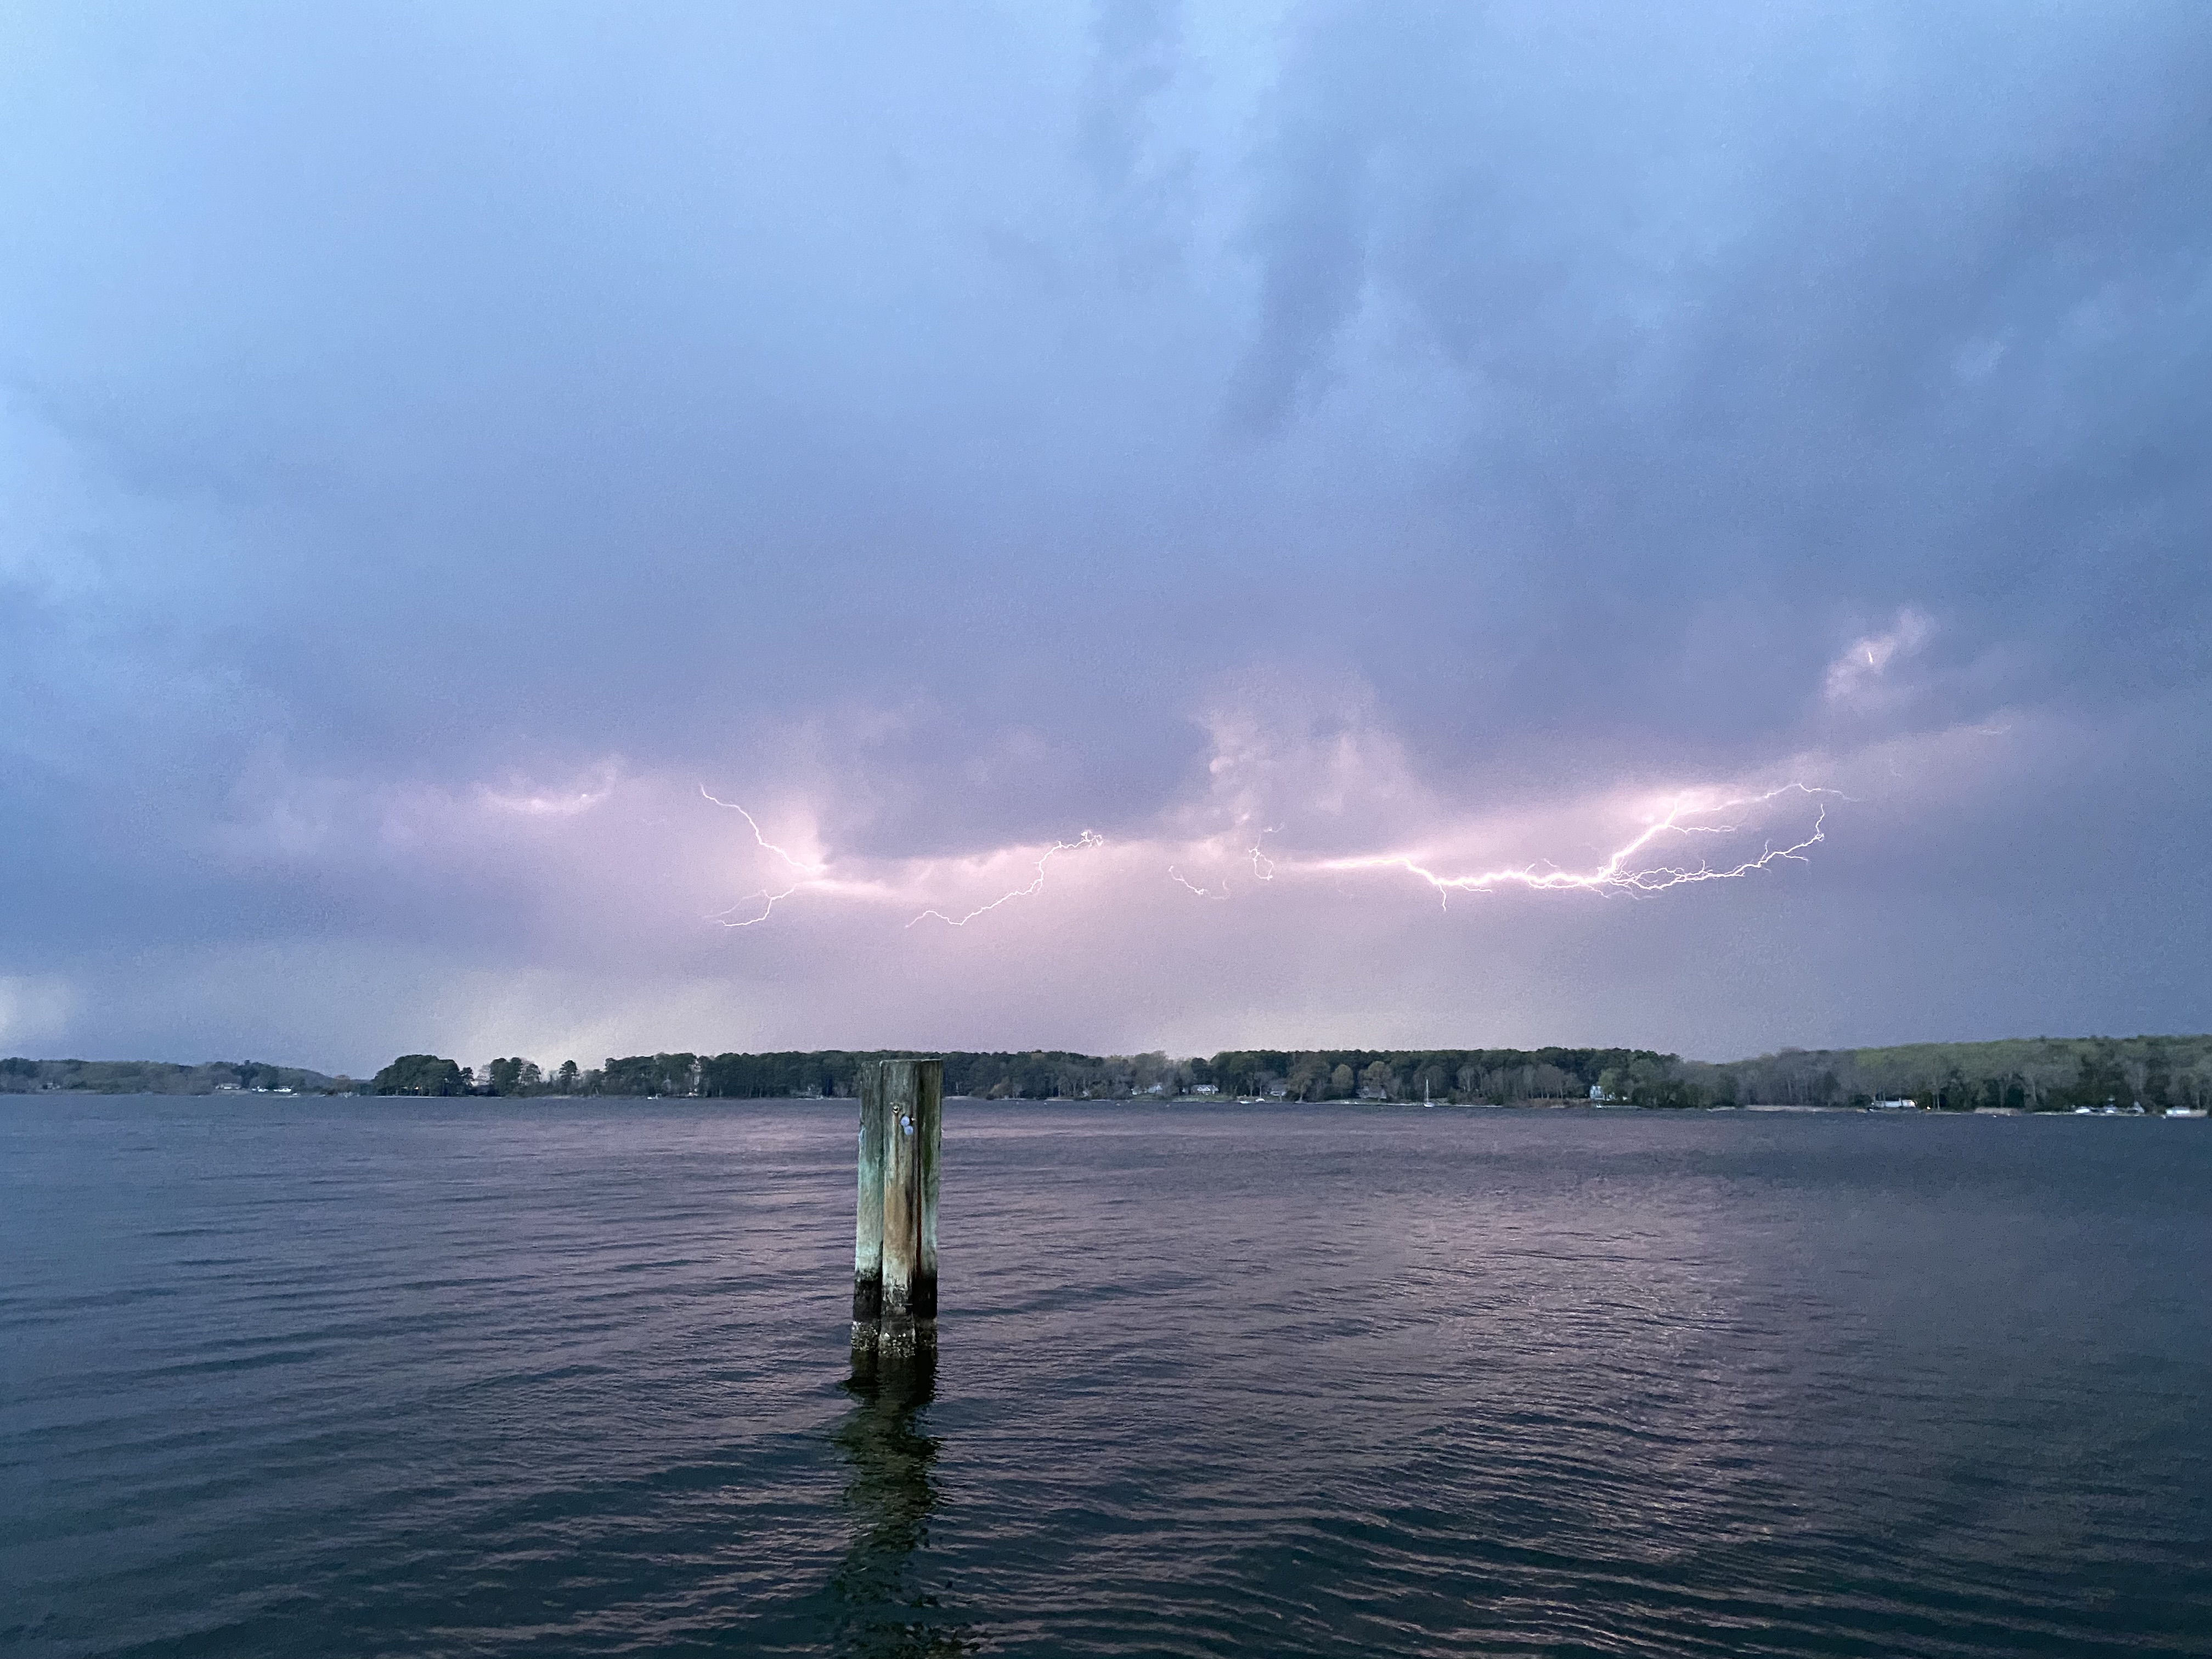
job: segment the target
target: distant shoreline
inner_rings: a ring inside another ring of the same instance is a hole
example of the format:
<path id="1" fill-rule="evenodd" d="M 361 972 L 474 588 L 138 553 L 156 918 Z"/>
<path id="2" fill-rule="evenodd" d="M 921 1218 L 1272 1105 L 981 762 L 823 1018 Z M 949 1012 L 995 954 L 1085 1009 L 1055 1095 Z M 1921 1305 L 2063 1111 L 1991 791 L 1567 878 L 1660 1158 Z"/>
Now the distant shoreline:
<path id="1" fill-rule="evenodd" d="M 1062 1051 L 941 1051 L 947 1096 L 973 1099 L 1409 1103 L 1480 1107 L 1726 1109 L 1770 1111 L 1868 1109 L 1990 1114 L 2200 1112 L 2212 1107 L 2212 1035 L 2027 1039 L 1836 1050 L 1785 1049 L 1746 1060 L 1710 1063 L 1641 1048 L 1234 1050 L 1177 1060 L 1164 1052 L 1103 1056 Z M 0 1058 L 0 1093 L 270 1097 L 349 1095 L 401 1097 L 797 1099 L 854 1097 L 863 1066 L 906 1051 L 812 1050 L 704 1054 L 681 1051 L 546 1066 L 517 1055 L 468 1066 L 427 1052 L 402 1055 L 367 1079 L 257 1061 L 168 1062 Z"/>
<path id="2" fill-rule="evenodd" d="M 1043 1097 L 948 1095 L 947 1102 L 989 1108 L 1172 1107 L 1188 1109 L 1259 1106 L 1299 1111 L 1344 1109 L 1403 1111 L 1426 1109 L 1459 1113 L 1570 1111 L 1591 1115 L 1850 1115 L 1898 1117 L 1996 1117 L 2045 1118 L 2084 1115 L 2204 1119 L 2209 1114 L 2202 1109 L 2051 1108 L 2038 1111 L 1984 1107 L 1962 1111 L 1926 1108 L 1763 1103 L 1669 1106 L 1569 1099 L 1528 1099 L 1513 1102 L 1322 1100 L 1315 1102 L 1218 1096 L 1057 1097 Z M 684 1103 L 731 1109 L 794 1104 L 848 1109 L 855 1103 L 850 1097 L 817 1095 L 720 1097 L 690 1095 L 545 1095 L 519 1097 L 475 1091 L 465 1095 L 369 1094 L 356 1091 L 245 1090 L 150 1091 L 77 1087 L 0 1091 L 0 1098 L 287 1101 L 356 1101 L 381 1106 L 442 1101 L 476 1105 L 500 1103 L 520 1111 L 542 1107 Z"/>

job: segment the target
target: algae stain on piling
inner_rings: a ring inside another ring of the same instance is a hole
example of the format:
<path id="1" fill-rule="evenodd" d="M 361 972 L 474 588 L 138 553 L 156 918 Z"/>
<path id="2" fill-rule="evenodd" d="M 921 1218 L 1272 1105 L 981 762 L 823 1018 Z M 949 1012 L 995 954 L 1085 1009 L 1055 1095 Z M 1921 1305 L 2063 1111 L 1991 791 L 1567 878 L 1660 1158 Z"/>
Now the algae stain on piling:
<path id="1" fill-rule="evenodd" d="M 942 1108 L 942 1062 L 930 1059 L 888 1060 L 864 1066 L 861 1075 L 853 1340 L 891 1354 L 912 1352 L 933 1342 L 938 1297 L 936 1208 L 939 1186 Z"/>

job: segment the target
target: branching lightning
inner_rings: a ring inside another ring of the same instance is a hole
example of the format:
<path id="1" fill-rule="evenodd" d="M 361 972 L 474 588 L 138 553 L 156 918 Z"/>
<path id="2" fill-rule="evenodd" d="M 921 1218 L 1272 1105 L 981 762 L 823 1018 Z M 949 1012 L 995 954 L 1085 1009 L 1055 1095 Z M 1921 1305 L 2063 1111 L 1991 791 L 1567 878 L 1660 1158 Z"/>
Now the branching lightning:
<path id="1" fill-rule="evenodd" d="M 1794 783 L 1759 794 L 1698 807 L 1681 799 L 1592 871 L 1580 872 L 1522 866 L 1458 876 L 1443 876 L 1411 854 L 1382 854 L 1323 860 L 1312 867 L 1337 873 L 1397 868 L 1419 877 L 1434 887 L 1444 906 L 1453 892 L 1480 892 L 1512 885 L 1539 890 L 1588 890 L 1647 895 L 1691 883 L 1739 878 L 1785 860 L 1805 863 L 1804 852 L 1825 840 L 1826 800 L 1821 802 L 1809 835 L 1787 847 L 1768 844 L 1759 855 L 1723 869 L 1702 860 L 1695 866 L 1660 865 L 1632 868 L 1632 860 L 1663 835 L 1731 834 L 1741 825 L 1686 823 L 1682 819 L 1760 805 L 1792 792 L 1812 797 L 1832 796 L 1839 792 Z"/>
<path id="2" fill-rule="evenodd" d="M 866 878 L 846 878 L 830 874 L 830 864 L 800 859 L 786 848 L 769 841 L 757 819 L 743 805 L 715 797 L 702 784 L 698 792 L 706 801 L 738 814 L 746 822 L 758 848 L 781 860 L 794 875 L 781 890 L 763 888 L 702 919 L 728 928 L 750 927 L 769 920 L 780 902 L 804 890 L 880 902 L 905 896 L 901 884 Z M 1045 886 L 1049 861 L 1057 854 L 1104 846 L 1103 837 L 1086 829 L 1074 842 L 1055 842 L 1036 860 L 1036 877 L 1026 885 L 1006 894 L 957 918 L 934 908 L 912 918 L 908 927 L 933 917 L 957 927 L 1017 898 L 1036 894 Z M 738 917 L 737 910 L 758 904 L 757 913 Z"/>
<path id="3" fill-rule="evenodd" d="M 1829 800 L 1848 799 L 1836 790 L 1794 782 L 1763 793 L 1717 801 L 1688 792 L 1678 796 L 1595 867 L 1568 871 L 1547 861 L 1449 874 L 1434 853 L 1408 852 L 1313 859 L 1290 851 L 1270 856 L 1264 843 L 1283 826 L 1266 825 L 1243 850 L 1256 884 L 1288 877 L 1400 872 L 1427 883 L 1446 908 L 1452 895 L 1515 888 L 1541 892 L 1583 891 L 1643 896 L 1695 883 L 1739 878 L 1785 862 L 1809 862 L 1806 855 L 1824 840 Z M 726 928 L 751 927 L 769 920 L 781 902 L 802 892 L 869 902 L 910 904 L 927 895 L 943 868 L 933 860 L 908 860 L 905 873 L 833 875 L 830 862 L 809 860 L 767 839 L 757 820 L 741 805 L 715 797 L 702 785 L 702 798 L 744 818 L 758 849 L 779 860 L 789 873 L 781 890 L 764 887 L 703 918 Z M 1668 838 L 1714 837 L 1755 832 L 1760 807 L 1792 794 L 1818 805 L 1810 828 L 1784 844 L 1770 836 L 1757 854 L 1728 862 L 1677 852 L 1669 862 L 1659 849 Z M 1054 858 L 1105 847 L 1105 838 L 1087 829 L 1074 842 L 1055 841 L 1037 854 L 1030 881 L 959 915 L 933 906 L 909 917 L 908 929 L 930 919 L 959 928 L 1015 901 L 1043 891 Z M 1233 857 L 1243 837 L 1232 830 L 1216 838 L 1183 843 L 1149 844 L 1187 858 Z M 1226 878 L 1202 885 L 1186 875 L 1179 862 L 1166 865 L 1169 878 L 1200 899 L 1227 901 L 1231 891 Z M 963 862 L 968 871 L 989 867 L 1012 848 Z"/>
<path id="4" fill-rule="evenodd" d="M 780 892 L 772 894 L 764 890 L 737 900 L 723 911 L 711 914 L 704 918 L 723 927 L 733 928 L 754 926 L 768 920 L 777 902 L 790 896 L 798 890 L 798 884 Z M 729 920 L 730 913 L 739 906 L 756 900 L 764 901 L 763 908 L 758 915 L 739 920 Z"/>
<path id="5" fill-rule="evenodd" d="M 1262 827 L 1254 842 L 1243 850 L 1251 866 L 1254 878 L 1261 883 L 1273 880 L 1276 864 L 1262 849 L 1266 836 L 1279 832 L 1280 825 Z M 1171 864 L 1168 868 L 1170 878 L 1200 898 L 1225 901 L 1231 896 L 1230 887 L 1224 876 L 1216 886 L 1200 887 L 1182 874 L 1178 866 Z M 1214 840 L 1200 844 L 1204 851 L 1218 854 L 1221 844 Z M 1246 821 L 1240 818 L 1239 828 Z"/>
<path id="6" fill-rule="evenodd" d="M 760 848 L 775 855 L 805 879 L 793 883 L 779 893 L 764 890 L 742 896 L 723 910 L 703 918 L 729 928 L 752 927 L 768 920 L 778 902 L 791 896 L 810 880 L 820 878 L 828 866 L 799 860 L 782 847 L 767 842 L 757 821 L 743 805 L 716 798 L 702 784 L 699 792 L 709 802 L 735 811 L 745 820 Z M 758 900 L 763 903 L 759 915 L 737 920 L 729 919 L 734 909 Z"/>
<path id="7" fill-rule="evenodd" d="M 1104 845 L 1103 837 L 1086 829 L 1074 843 L 1057 842 L 1045 850 L 1036 862 L 1037 876 L 1028 886 L 1011 891 L 989 902 L 976 908 L 957 920 L 935 908 L 925 910 L 905 924 L 909 928 L 924 920 L 933 917 L 952 927 L 964 927 L 968 922 L 1015 899 L 1036 894 L 1045 885 L 1047 864 L 1058 854 L 1092 848 Z"/>
<path id="8" fill-rule="evenodd" d="M 1270 881 L 1273 878 L 1274 861 L 1264 854 L 1262 848 L 1266 836 L 1278 831 L 1280 826 L 1269 826 L 1262 830 L 1252 847 L 1248 849 L 1255 877 L 1261 881 Z"/>

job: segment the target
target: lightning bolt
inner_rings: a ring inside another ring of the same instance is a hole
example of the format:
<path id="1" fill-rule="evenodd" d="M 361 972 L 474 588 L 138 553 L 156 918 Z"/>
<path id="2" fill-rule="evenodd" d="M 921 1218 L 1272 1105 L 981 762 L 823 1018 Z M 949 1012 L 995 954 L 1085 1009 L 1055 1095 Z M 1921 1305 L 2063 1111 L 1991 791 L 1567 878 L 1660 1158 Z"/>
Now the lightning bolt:
<path id="1" fill-rule="evenodd" d="M 1533 891 L 1587 891 L 1639 896 L 1694 883 L 1740 878 L 1784 861 L 1806 862 L 1808 850 L 1823 842 L 1829 800 L 1848 799 L 1838 791 L 1794 782 L 1758 794 L 1700 804 L 1698 795 L 1685 792 L 1592 869 L 1565 870 L 1547 861 L 1466 873 L 1449 873 L 1422 852 L 1387 853 L 1320 860 L 1265 853 L 1265 841 L 1282 826 L 1265 826 L 1243 851 L 1256 882 L 1272 883 L 1278 876 L 1402 872 L 1430 884 L 1444 908 L 1454 893 L 1484 892 L 1514 887 Z M 918 894 L 912 881 L 832 876 L 829 863 L 807 861 L 767 838 L 757 819 L 741 805 L 715 797 L 702 785 L 702 798 L 744 817 L 759 848 L 780 860 L 792 872 L 783 889 L 757 890 L 702 919 L 727 928 L 750 927 L 769 920 L 778 904 L 803 890 L 868 902 L 910 903 Z M 1741 835 L 1756 816 L 1747 811 L 1792 794 L 1818 804 L 1814 819 L 1807 833 L 1782 845 L 1770 836 L 1758 854 L 1718 864 L 1710 858 L 1664 862 L 1652 850 L 1665 838 Z M 958 915 L 932 907 L 908 919 L 908 929 L 932 919 L 958 928 L 1011 902 L 1043 891 L 1054 858 L 1104 847 L 1105 838 L 1086 829 L 1075 842 L 1055 841 L 1040 852 L 1031 881 Z M 1228 900 L 1227 881 L 1201 886 L 1170 863 L 1169 878 L 1200 899 Z M 1192 843 L 1182 850 L 1218 856 L 1237 845 L 1225 835 L 1218 841 Z"/>
<path id="2" fill-rule="evenodd" d="M 1280 826 L 1271 826 L 1262 830 L 1252 847 L 1248 850 L 1255 878 L 1263 881 L 1270 881 L 1273 878 L 1274 861 L 1265 855 L 1262 850 L 1265 836 L 1279 830 Z"/>
<path id="3" fill-rule="evenodd" d="M 779 893 L 763 890 L 740 898 L 721 911 L 709 914 L 702 919 L 728 928 L 748 927 L 767 921 L 778 902 L 795 894 L 801 886 L 817 881 L 828 866 L 800 860 L 781 846 L 768 842 L 752 815 L 740 805 L 713 796 L 702 783 L 699 793 L 711 803 L 737 812 L 745 820 L 760 848 L 775 855 L 802 877 Z M 763 907 L 758 915 L 738 920 L 728 919 L 738 907 L 757 901 L 763 902 Z"/>
<path id="4" fill-rule="evenodd" d="M 1182 876 L 1176 866 L 1170 865 L 1167 872 L 1173 880 L 1202 899 L 1226 899 L 1229 896 L 1225 878 L 1218 890 L 1199 887 Z"/>
<path id="5" fill-rule="evenodd" d="M 711 913 L 703 918 L 729 928 L 750 927 L 767 921 L 777 902 L 790 896 L 799 890 L 795 884 L 781 893 L 772 893 L 763 890 L 742 897 L 721 912 Z M 759 915 L 735 921 L 728 920 L 731 912 L 741 905 L 757 900 L 766 901 Z"/>
<path id="6" fill-rule="evenodd" d="M 1410 854 L 1382 854 L 1326 860 L 1314 867 L 1340 873 L 1395 868 L 1417 876 L 1432 885 L 1445 907 L 1452 892 L 1480 892 L 1512 885 L 1536 890 L 1589 890 L 1645 895 L 1692 883 L 1739 878 L 1785 860 L 1806 863 L 1805 851 L 1825 840 L 1826 800 L 1821 802 L 1809 835 L 1790 846 L 1776 848 L 1771 842 L 1759 856 L 1722 869 L 1703 861 L 1694 867 L 1662 865 L 1632 869 L 1631 861 L 1662 835 L 1732 834 L 1737 824 L 1704 825 L 1683 823 L 1680 819 L 1763 804 L 1793 791 L 1808 797 L 1836 795 L 1838 792 L 1792 783 L 1759 795 L 1698 807 L 1681 799 L 1591 872 L 1577 872 L 1553 869 L 1540 872 L 1534 866 L 1452 876 L 1441 875 Z"/>
<path id="7" fill-rule="evenodd" d="M 1009 892 L 956 920 L 934 908 L 924 911 L 905 924 L 909 928 L 924 920 L 933 917 L 952 927 L 964 927 L 968 922 L 1015 899 L 1036 894 L 1045 885 L 1047 864 L 1057 854 L 1090 849 L 1104 845 L 1103 837 L 1086 829 L 1074 843 L 1055 842 L 1036 861 L 1037 876 L 1028 886 Z"/>
<path id="8" fill-rule="evenodd" d="M 1244 849 L 1255 879 L 1264 882 L 1273 879 L 1275 861 L 1264 854 L 1261 848 L 1267 835 L 1279 832 L 1280 826 L 1269 826 L 1261 830 L 1258 839 L 1249 848 Z M 1216 888 L 1200 887 L 1186 878 L 1176 865 L 1170 865 L 1167 871 L 1171 879 L 1200 898 L 1226 901 L 1231 896 L 1225 877 Z M 1218 843 L 1208 842 L 1207 850 L 1215 850 Z"/>
<path id="9" fill-rule="evenodd" d="M 827 866 L 805 862 L 794 857 L 781 847 L 766 841 L 757 823 L 748 811 L 738 804 L 722 800 L 712 795 L 702 783 L 699 793 L 715 805 L 736 811 L 745 819 L 759 847 L 776 855 L 793 869 L 806 876 L 820 876 L 826 869 Z"/>

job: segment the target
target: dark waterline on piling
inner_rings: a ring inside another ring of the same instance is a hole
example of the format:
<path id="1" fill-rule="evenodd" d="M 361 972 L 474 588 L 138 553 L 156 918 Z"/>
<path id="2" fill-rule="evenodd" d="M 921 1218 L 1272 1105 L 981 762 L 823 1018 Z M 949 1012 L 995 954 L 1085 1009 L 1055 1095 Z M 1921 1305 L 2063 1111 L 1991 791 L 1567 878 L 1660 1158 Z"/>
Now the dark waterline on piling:
<path id="1" fill-rule="evenodd" d="M 854 1155 L 853 1103 L 55 1100 L 0 1099 L 0 1652 L 33 1656 L 611 1653 L 1158 1654 L 2204 1655 L 2212 1650 L 2210 1125 L 2142 1121 L 953 1105 L 946 1121 L 939 1344 L 890 1368 L 848 1354 L 843 1269 Z"/>

